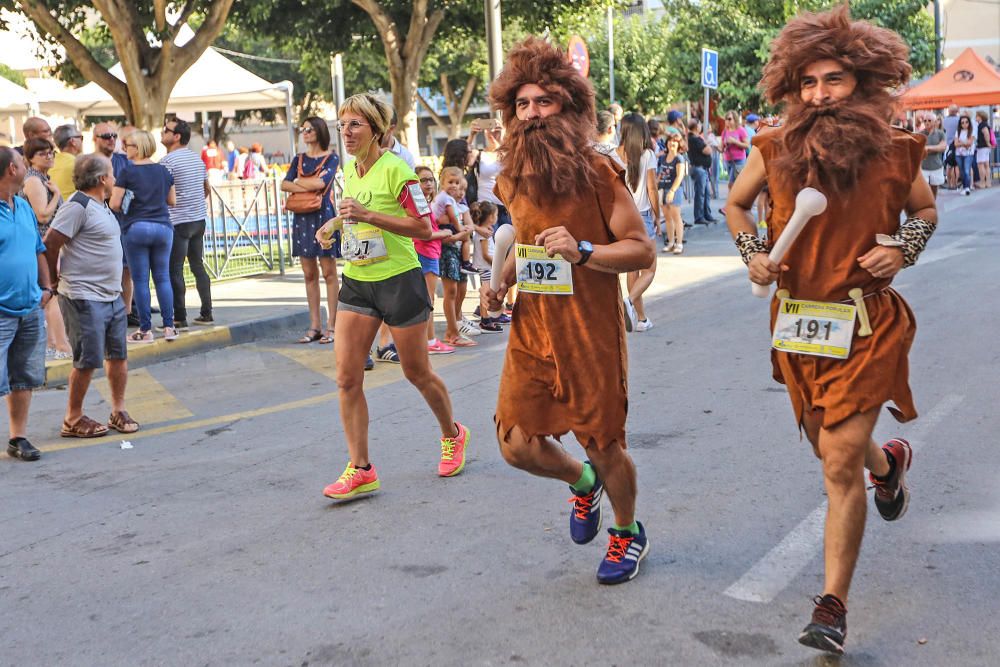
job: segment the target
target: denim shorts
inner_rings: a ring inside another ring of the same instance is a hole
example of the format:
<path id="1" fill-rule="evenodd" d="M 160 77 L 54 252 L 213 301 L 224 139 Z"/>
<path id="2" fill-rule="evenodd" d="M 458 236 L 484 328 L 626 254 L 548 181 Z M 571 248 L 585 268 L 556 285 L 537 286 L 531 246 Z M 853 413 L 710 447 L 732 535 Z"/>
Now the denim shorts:
<path id="1" fill-rule="evenodd" d="M 8 395 L 12 390 L 28 390 L 40 387 L 45 383 L 45 367 L 46 333 L 44 311 L 39 307 L 23 317 L 14 317 L 0 313 L 0 396 Z"/>
<path id="2" fill-rule="evenodd" d="M 73 352 L 73 367 L 79 369 L 97 369 L 102 367 L 105 360 L 123 360 L 127 358 L 127 317 L 122 296 L 111 302 L 105 302 L 83 299 L 72 299 L 60 294 L 59 305 Z"/>
<path id="3" fill-rule="evenodd" d="M 440 276 L 440 266 L 439 259 L 435 258 L 430 258 L 417 253 L 418 260 L 420 264 L 422 274 L 426 274 L 431 273 L 437 276 Z"/>
<path id="4" fill-rule="evenodd" d="M 651 239 L 656 239 L 656 228 L 652 213 L 652 209 L 648 209 L 645 211 L 639 212 L 644 222 L 648 237 Z"/>

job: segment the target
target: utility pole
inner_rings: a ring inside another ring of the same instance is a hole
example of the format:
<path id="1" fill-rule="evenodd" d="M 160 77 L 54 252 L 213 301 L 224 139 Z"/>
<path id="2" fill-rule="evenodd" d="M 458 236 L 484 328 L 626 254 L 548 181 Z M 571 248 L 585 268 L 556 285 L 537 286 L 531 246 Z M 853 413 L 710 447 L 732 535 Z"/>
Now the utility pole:
<path id="1" fill-rule="evenodd" d="M 609 104 L 615 104 L 615 98 L 614 60 L 614 48 L 613 11 L 613 7 L 609 5 L 607 11 L 608 47 L 609 77 L 610 97 Z"/>
<path id="2" fill-rule="evenodd" d="M 501 13 L 500 0 L 484 0 L 484 8 L 487 38 L 489 76 L 491 82 L 497 78 L 502 68 L 503 62 L 503 55 L 501 35 Z M 499 118 L 499 112 L 495 115 Z"/>
<path id="3" fill-rule="evenodd" d="M 935 73 L 941 70 L 942 49 L 941 18 L 941 13 L 940 0 L 934 0 L 933 4 L 934 18 L 935 42 L 934 46 L 935 52 Z"/>
<path id="4" fill-rule="evenodd" d="M 344 84 L 344 75 L 342 54 L 338 53 L 335 54 L 331 53 L 330 57 L 331 79 L 333 96 L 335 107 L 338 112 L 345 99 Z M 346 154 L 342 134 L 337 132 L 337 139 L 338 151 L 342 165 L 346 160 Z"/>

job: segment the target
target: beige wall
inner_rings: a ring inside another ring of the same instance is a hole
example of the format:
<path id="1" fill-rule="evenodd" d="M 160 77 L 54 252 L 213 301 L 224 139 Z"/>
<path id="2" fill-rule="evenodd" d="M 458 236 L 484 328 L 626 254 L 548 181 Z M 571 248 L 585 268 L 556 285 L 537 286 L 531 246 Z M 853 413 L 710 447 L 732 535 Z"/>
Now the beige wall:
<path id="1" fill-rule="evenodd" d="M 983 57 L 989 56 L 995 63 L 1000 64 L 1000 0 L 942 0 L 942 35 L 944 40 L 943 51 L 944 65 L 950 64 L 961 52 L 970 47 Z"/>

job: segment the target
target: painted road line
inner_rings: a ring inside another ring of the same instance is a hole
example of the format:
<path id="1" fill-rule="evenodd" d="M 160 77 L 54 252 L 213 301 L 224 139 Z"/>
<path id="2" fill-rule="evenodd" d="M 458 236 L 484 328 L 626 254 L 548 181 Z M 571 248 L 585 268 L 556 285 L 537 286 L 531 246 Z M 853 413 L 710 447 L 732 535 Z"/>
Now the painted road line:
<path id="1" fill-rule="evenodd" d="M 155 436 L 208 427 L 319 405 L 337 400 L 338 392 L 334 391 L 311 397 L 249 410 L 146 429 L 127 435 L 117 433 L 99 438 L 69 441 L 59 441 L 37 447 L 44 452 L 52 452 L 89 447 L 118 442 L 124 439 L 131 441 Z M 388 368 L 381 372 L 369 372 L 365 380 L 365 389 L 370 390 L 395 383 L 404 379 L 400 368 Z M 478 354 L 457 354 L 434 360 L 434 367 L 441 368 L 471 361 L 478 358 Z"/>
<path id="2" fill-rule="evenodd" d="M 147 368 L 129 371 L 126 394 L 126 408 L 131 416 L 139 423 L 145 425 L 162 423 L 192 417 L 193 413 L 152 376 Z M 111 404 L 111 390 L 106 376 L 94 380 L 93 385 L 109 405 Z"/>
<path id="3" fill-rule="evenodd" d="M 778 544 L 737 581 L 723 592 L 726 596 L 745 601 L 767 603 L 771 601 L 790 584 L 818 553 L 822 545 L 827 502 L 825 501 L 814 510 Z M 954 410 L 962 401 L 963 396 L 952 394 L 942 399 L 919 423 L 907 439 L 915 451 L 935 426 Z"/>

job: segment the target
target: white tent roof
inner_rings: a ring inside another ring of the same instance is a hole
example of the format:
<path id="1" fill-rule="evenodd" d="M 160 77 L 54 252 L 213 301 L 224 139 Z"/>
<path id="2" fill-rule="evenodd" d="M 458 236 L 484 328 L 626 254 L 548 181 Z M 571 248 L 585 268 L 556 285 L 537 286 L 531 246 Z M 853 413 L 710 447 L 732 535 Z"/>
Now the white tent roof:
<path id="1" fill-rule="evenodd" d="M 14 83 L 3 77 L 0 77 L 0 113 L 22 113 L 28 111 L 36 105 L 36 99 L 34 95 L 26 89 Z"/>
<path id="2" fill-rule="evenodd" d="M 173 89 L 167 108 L 167 113 L 190 113 L 198 111 L 225 111 L 284 107 L 286 102 L 285 86 L 292 86 L 289 82 L 271 83 L 245 69 L 209 47 L 194 65 L 184 72 Z M 92 81 L 83 87 L 59 92 L 54 90 L 40 96 L 40 105 L 43 112 L 62 112 L 69 105 L 79 113 L 90 115 L 115 115 L 121 113 L 120 107 L 107 92 Z M 185 24 L 179 33 L 176 42 L 182 44 L 191 38 L 192 32 Z M 121 65 L 116 63 L 109 72 L 121 80 L 125 79 Z"/>

